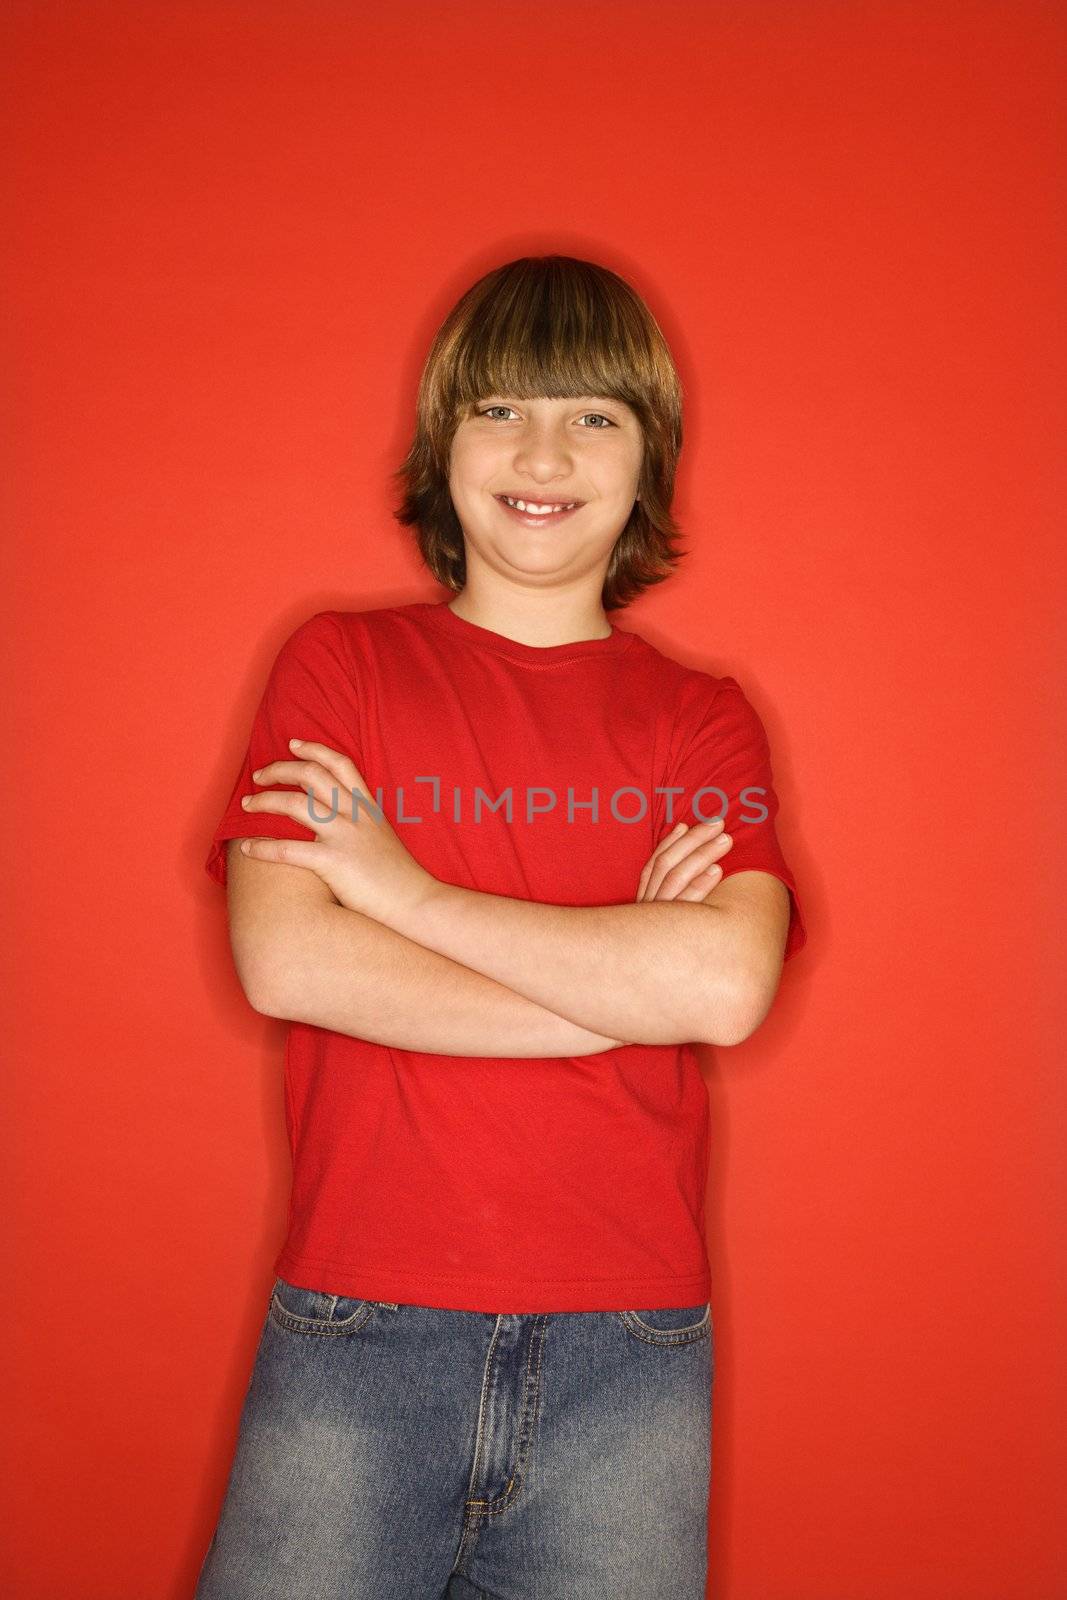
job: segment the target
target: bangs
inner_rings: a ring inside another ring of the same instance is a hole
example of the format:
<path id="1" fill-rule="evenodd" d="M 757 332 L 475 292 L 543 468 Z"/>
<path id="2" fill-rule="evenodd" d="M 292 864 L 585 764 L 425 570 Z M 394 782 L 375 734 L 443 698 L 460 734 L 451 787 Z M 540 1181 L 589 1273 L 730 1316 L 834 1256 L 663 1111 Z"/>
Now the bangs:
<path id="1" fill-rule="evenodd" d="M 598 273 L 584 274 L 569 262 L 542 264 L 540 270 L 517 274 L 495 294 L 484 297 L 474 313 L 461 323 L 444 367 L 449 376 L 447 401 L 458 419 L 487 396 L 497 394 L 522 399 L 544 398 L 557 399 L 603 396 L 624 401 L 639 410 L 653 356 L 639 315 L 626 316 L 627 305 L 609 291 Z"/>

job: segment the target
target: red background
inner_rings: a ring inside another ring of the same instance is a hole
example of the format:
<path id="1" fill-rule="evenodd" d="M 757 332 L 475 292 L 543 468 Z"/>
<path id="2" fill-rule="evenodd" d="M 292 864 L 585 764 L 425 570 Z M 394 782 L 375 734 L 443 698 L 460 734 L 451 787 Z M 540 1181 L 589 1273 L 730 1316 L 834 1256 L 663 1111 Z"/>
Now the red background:
<path id="1" fill-rule="evenodd" d="M 389 476 L 407 445 L 419 369 L 437 322 L 477 275 L 522 253 L 574 253 L 622 271 L 648 299 L 680 363 L 688 410 L 676 508 L 692 551 L 678 576 L 616 619 L 682 659 L 738 678 L 767 723 L 782 803 L 781 838 L 802 886 L 810 936 L 763 1028 L 740 1048 L 705 1052 L 714 1128 L 708 1214 L 717 1342 L 709 1594 L 720 1600 L 1051 1600 L 1067 1596 L 1064 1500 L 1063 636 L 1064 7 L 1052 4 L 627 3 L 479 5 L 8 3 L 2 12 L 5 140 L 4 386 L 7 975 L 4 1588 L 12 1600 L 175 1600 L 190 1595 L 223 1492 L 288 1194 L 281 1086 L 283 1027 L 248 1008 L 231 965 L 223 896 L 201 867 L 277 645 L 313 612 L 440 597 L 392 515 Z"/>

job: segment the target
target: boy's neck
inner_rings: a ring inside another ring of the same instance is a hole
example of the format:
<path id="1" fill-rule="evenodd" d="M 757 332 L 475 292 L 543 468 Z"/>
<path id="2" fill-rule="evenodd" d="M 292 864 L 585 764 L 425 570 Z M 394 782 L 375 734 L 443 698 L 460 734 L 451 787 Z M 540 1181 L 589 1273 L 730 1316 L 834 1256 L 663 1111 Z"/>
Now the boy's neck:
<path id="1" fill-rule="evenodd" d="M 552 595 L 478 597 L 473 595 L 469 584 L 448 605 L 449 610 L 464 620 L 517 642 L 542 648 L 609 637 L 613 631 L 601 604 L 592 605 L 583 597 L 572 598 Z"/>

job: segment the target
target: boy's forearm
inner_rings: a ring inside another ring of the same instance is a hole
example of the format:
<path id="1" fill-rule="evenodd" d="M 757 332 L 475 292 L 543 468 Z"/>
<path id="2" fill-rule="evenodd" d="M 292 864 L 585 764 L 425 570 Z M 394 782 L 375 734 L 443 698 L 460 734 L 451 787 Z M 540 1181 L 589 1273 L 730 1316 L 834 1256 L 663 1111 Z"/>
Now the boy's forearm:
<path id="1" fill-rule="evenodd" d="M 609 1027 L 637 1043 L 728 1042 L 733 1033 L 742 986 L 734 919 L 712 906 L 688 901 L 655 901 L 591 907 L 568 907 L 500 896 L 437 882 L 418 904 L 405 909 L 398 929 L 436 952 L 469 966 L 594 1032 Z"/>
<path id="2" fill-rule="evenodd" d="M 521 996 L 499 982 L 419 944 L 370 917 L 336 904 L 324 903 L 303 917 L 299 928 L 281 936 L 288 942 L 276 969 L 284 972 L 260 1009 L 272 1016 L 306 1023 L 395 1048 L 446 1055 L 488 1057 L 531 1057 L 582 1056 L 614 1048 L 622 1041 L 586 1029 Z"/>

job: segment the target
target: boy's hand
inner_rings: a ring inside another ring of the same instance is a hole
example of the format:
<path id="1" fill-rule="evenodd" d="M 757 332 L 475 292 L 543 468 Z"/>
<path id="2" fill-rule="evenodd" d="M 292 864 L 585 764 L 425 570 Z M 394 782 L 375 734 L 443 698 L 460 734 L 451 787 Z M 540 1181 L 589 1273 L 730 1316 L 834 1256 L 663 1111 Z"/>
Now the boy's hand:
<path id="1" fill-rule="evenodd" d="M 677 900 L 703 901 L 721 881 L 722 871 L 716 864 L 732 846 L 732 838 L 723 832 L 722 818 L 693 826 L 680 821 L 661 841 L 642 870 L 636 902 Z"/>
<path id="2" fill-rule="evenodd" d="M 258 838 L 241 846 L 251 857 L 309 868 L 325 881 L 341 906 L 367 914 L 389 927 L 415 909 L 439 882 L 410 855 L 383 813 L 378 819 L 377 804 L 350 758 L 320 743 L 293 741 L 294 759 L 269 763 L 252 774 L 256 784 L 293 784 L 301 791 L 269 789 L 242 799 L 246 811 L 283 814 L 318 835 L 314 841 Z M 352 790 L 362 793 L 372 809 L 355 805 Z"/>

